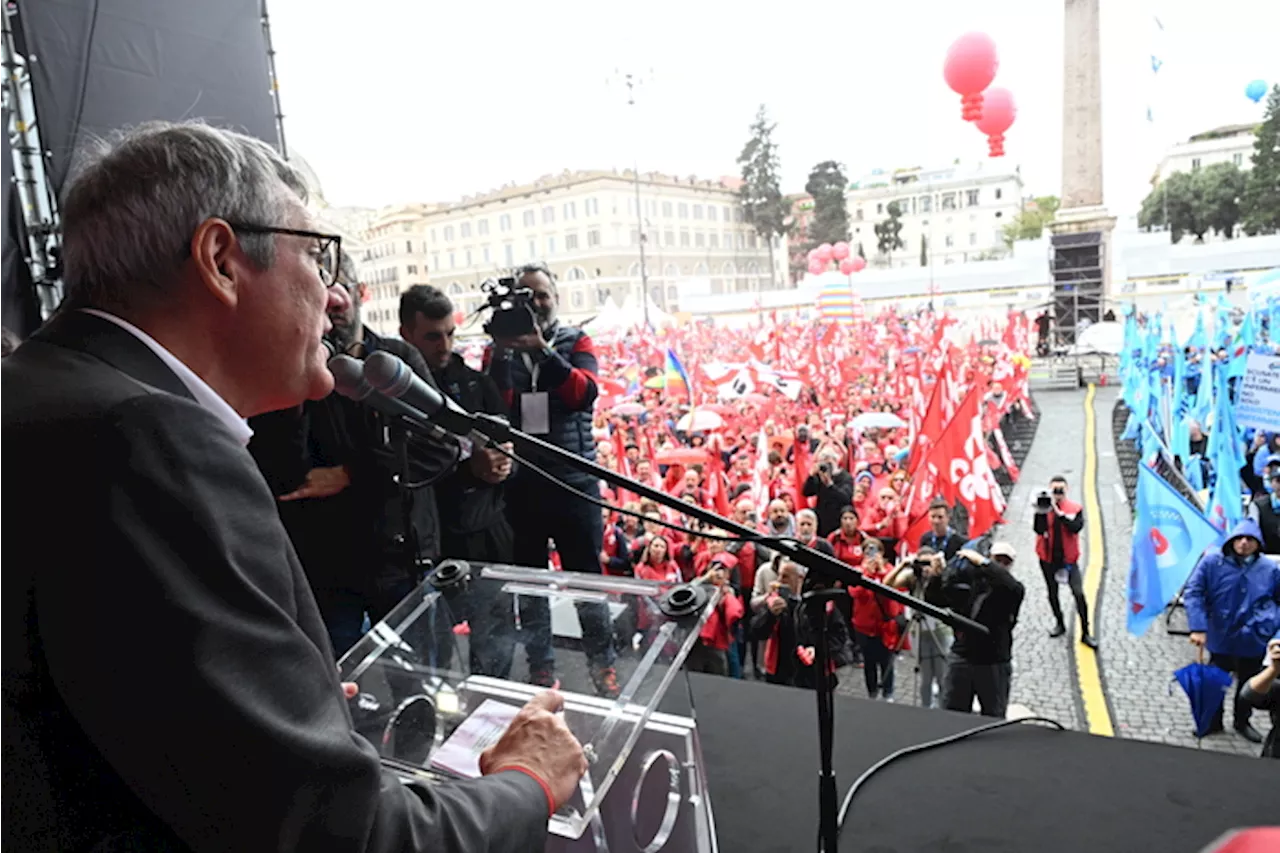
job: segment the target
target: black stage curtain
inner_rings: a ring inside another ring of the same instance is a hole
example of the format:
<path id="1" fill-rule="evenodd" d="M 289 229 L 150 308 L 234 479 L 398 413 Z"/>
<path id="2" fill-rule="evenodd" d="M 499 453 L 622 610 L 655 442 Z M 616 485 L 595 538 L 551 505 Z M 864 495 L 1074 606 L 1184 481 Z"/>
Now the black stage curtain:
<path id="1" fill-rule="evenodd" d="M 278 144 L 265 41 L 261 21 L 261 0 L 221 0 L 201 3 L 166 0 L 41 0 L 21 4 L 21 20 L 29 50 L 41 59 L 32 68 L 35 103 L 44 147 L 51 152 L 50 179 L 59 196 L 73 163 L 73 154 L 86 139 L 150 120 L 180 120 L 197 117 Z"/>
<path id="2" fill-rule="evenodd" d="M 1230 828 L 1276 823 L 1277 762 L 1128 740 L 1104 738 L 1020 724 L 900 760 L 878 772 L 859 794 L 841 840 L 842 851 L 957 851 L 1063 853 L 1086 851 L 1198 851 Z M 702 675 L 690 675 L 708 778 L 708 788 L 722 851 L 800 851 L 816 849 L 817 807 L 817 744 L 815 698 L 812 692 Z M 837 697 L 835 765 L 840 799 L 863 770 L 897 749 L 981 725 L 987 718 Z M 678 683 L 664 705 L 674 713 L 689 702 Z"/>

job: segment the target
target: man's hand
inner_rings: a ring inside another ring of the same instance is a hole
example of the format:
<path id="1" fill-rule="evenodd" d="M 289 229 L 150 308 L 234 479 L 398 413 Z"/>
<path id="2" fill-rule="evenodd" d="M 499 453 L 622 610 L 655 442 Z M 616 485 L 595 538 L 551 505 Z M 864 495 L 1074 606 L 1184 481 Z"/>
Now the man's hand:
<path id="1" fill-rule="evenodd" d="M 581 745 L 558 713 L 564 706 L 563 696 L 553 691 L 544 691 L 536 696 L 520 710 L 497 743 L 485 750 L 480 756 L 479 765 L 482 774 L 486 775 L 508 768 L 520 768 L 546 783 L 556 810 L 573 796 L 578 782 L 587 769 L 587 762 Z"/>
<path id="2" fill-rule="evenodd" d="M 1280 671 L 1280 638 L 1269 640 L 1267 647 L 1267 655 L 1268 665 L 1274 670 Z"/>
<path id="3" fill-rule="evenodd" d="M 503 339 L 494 339 L 497 347 L 513 350 L 521 350 L 525 351 L 542 349 L 546 347 L 546 342 L 542 336 L 540 329 L 535 327 L 534 331 L 516 337 Z"/>
<path id="4" fill-rule="evenodd" d="M 1198 647 L 1203 648 L 1206 642 L 1206 633 L 1204 632 L 1194 631 L 1190 633 L 1189 642 Z"/>
<path id="5" fill-rule="evenodd" d="M 782 597 L 774 593 L 769 596 L 767 600 L 767 606 L 769 610 L 773 615 L 777 615 L 786 609 L 786 603 Z"/>
<path id="6" fill-rule="evenodd" d="M 344 490 L 351 482 L 349 474 L 345 466 L 313 468 L 309 471 L 303 485 L 292 492 L 278 497 L 278 501 L 291 501 L 310 498 L 326 498 L 337 494 Z"/>
<path id="7" fill-rule="evenodd" d="M 471 472 L 479 479 L 490 484 L 497 484 L 503 482 L 512 472 L 512 463 L 509 457 L 494 449 L 482 448 L 474 451 L 468 462 Z M 509 443 L 502 445 L 510 450 Z"/>

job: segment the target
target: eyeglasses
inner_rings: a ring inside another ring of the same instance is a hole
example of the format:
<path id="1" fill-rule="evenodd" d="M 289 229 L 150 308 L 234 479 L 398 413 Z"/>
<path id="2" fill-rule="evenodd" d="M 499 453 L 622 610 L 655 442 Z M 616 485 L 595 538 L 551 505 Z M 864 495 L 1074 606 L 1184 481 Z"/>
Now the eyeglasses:
<path id="1" fill-rule="evenodd" d="M 228 222 L 234 231 L 252 234 L 276 234 L 314 239 L 316 243 L 313 255 L 319 269 L 323 284 L 327 288 L 337 283 L 340 268 L 341 250 L 341 236 L 306 230 Z"/>

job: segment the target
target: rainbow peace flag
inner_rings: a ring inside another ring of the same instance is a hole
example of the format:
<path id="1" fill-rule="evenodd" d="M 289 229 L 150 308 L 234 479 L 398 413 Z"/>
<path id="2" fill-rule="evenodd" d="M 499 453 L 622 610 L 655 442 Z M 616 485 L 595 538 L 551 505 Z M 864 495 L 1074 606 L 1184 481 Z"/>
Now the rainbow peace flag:
<path id="1" fill-rule="evenodd" d="M 672 349 L 667 348 L 665 358 L 665 367 L 663 379 L 663 390 L 669 390 L 673 385 L 680 386 L 692 397 L 692 384 L 685 369 L 677 356 Z"/>

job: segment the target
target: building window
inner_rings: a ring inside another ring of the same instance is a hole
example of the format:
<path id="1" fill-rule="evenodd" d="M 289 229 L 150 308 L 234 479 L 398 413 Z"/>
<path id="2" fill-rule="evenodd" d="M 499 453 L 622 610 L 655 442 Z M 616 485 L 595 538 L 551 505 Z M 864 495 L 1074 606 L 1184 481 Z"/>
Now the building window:
<path id="1" fill-rule="evenodd" d="M 709 234 L 709 247 L 713 249 L 719 249 L 719 234 L 712 232 L 714 233 Z"/>
<path id="2" fill-rule="evenodd" d="M 432 242 L 435 242 L 437 239 L 437 234 L 436 229 L 432 228 L 430 232 L 430 237 Z"/>
<path id="3" fill-rule="evenodd" d="M 947 234 L 944 239 L 944 243 L 945 247 L 950 248 L 954 246 L 954 240 L 953 235 Z"/>
<path id="4" fill-rule="evenodd" d="M 482 253 L 483 263 L 487 265 L 491 262 L 491 253 L 489 245 L 485 245 L 482 249 Z"/>
<path id="5" fill-rule="evenodd" d="M 972 232 L 969 235 L 969 246 L 977 246 L 977 234 Z"/>
<path id="6" fill-rule="evenodd" d="M 683 247 L 690 247 L 690 233 L 686 230 L 682 230 L 680 234 L 680 245 Z"/>
<path id="7" fill-rule="evenodd" d="M 528 259 L 533 260 L 537 258 L 536 240 L 528 240 Z"/>
<path id="8" fill-rule="evenodd" d="M 595 247 L 599 246 L 601 242 L 600 231 L 597 229 L 592 229 L 587 232 L 587 243 L 588 247 Z"/>
<path id="9" fill-rule="evenodd" d="M 510 214 L 503 213 L 499 218 L 499 227 L 501 232 L 506 232 L 511 230 L 511 219 Z"/>
<path id="10" fill-rule="evenodd" d="M 722 209 L 722 221 L 727 223 L 732 221 L 732 216 L 730 207 L 726 205 Z"/>
<path id="11" fill-rule="evenodd" d="M 435 270 L 439 270 L 440 266 L 439 253 L 434 251 L 431 256 L 431 269 Z"/>
<path id="12" fill-rule="evenodd" d="M 637 229 L 630 229 L 630 245 L 635 246 L 639 244 L 639 233 Z"/>
<path id="13" fill-rule="evenodd" d="M 864 221 L 864 213 L 863 208 L 860 207 L 856 209 L 855 218 L 858 221 Z"/>
<path id="14" fill-rule="evenodd" d="M 966 190 L 967 202 L 967 206 L 977 206 L 979 203 L 979 189 Z"/>
<path id="15" fill-rule="evenodd" d="M 1239 152 L 1233 154 L 1232 159 L 1233 164 L 1238 167 L 1242 165 L 1243 161 L 1243 154 Z"/>
<path id="16" fill-rule="evenodd" d="M 697 232 L 694 236 L 695 247 L 702 248 L 705 246 L 705 236 L 703 232 Z"/>
<path id="17" fill-rule="evenodd" d="M 956 195 L 953 191 L 948 193 L 944 193 L 941 198 L 941 210 L 952 210 L 956 209 Z"/>
<path id="18" fill-rule="evenodd" d="M 465 264 L 468 268 L 472 266 L 473 262 L 472 250 L 468 247 L 465 251 Z"/>
<path id="19" fill-rule="evenodd" d="M 1191 167 L 1193 171 L 1200 169 L 1201 165 L 1201 158 L 1193 158 L 1191 161 Z"/>
<path id="20" fill-rule="evenodd" d="M 565 221 L 570 221 L 576 218 L 576 202 L 570 201 L 563 204 L 563 217 Z"/>
<path id="21" fill-rule="evenodd" d="M 542 224 L 552 224 L 555 220 L 554 211 L 554 207 L 549 205 L 542 208 Z"/>
<path id="22" fill-rule="evenodd" d="M 677 210 L 678 218 L 683 219 L 687 219 L 689 214 L 689 206 L 685 203 L 678 203 Z"/>
<path id="23" fill-rule="evenodd" d="M 669 201 L 664 201 L 662 204 L 662 215 L 667 218 L 673 217 L 673 204 Z"/>
<path id="24" fill-rule="evenodd" d="M 694 204 L 692 210 L 694 220 L 702 220 L 704 217 L 704 206 L 700 204 Z"/>
<path id="25" fill-rule="evenodd" d="M 566 234 L 565 243 L 565 247 L 566 251 L 573 251 L 578 249 L 578 237 L 577 233 Z"/>
<path id="26" fill-rule="evenodd" d="M 447 226 L 443 229 L 444 239 L 447 242 L 453 241 L 454 237 L 454 230 L 453 226 Z"/>
<path id="27" fill-rule="evenodd" d="M 489 225 L 487 219 L 478 220 L 477 229 L 478 236 L 487 236 L 489 233 Z"/>
<path id="28" fill-rule="evenodd" d="M 733 243 L 733 237 L 731 232 L 724 232 L 723 237 L 723 247 L 726 249 L 732 249 L 734 244 Z"/>
<path id="29" fill-rule="evenodd" d="M 465 239 L 470 238 L 472 232 L 470 222 L 465 222 L 460 225 L 460 238 Z"/>
<path id="30" fill-rule="evenodd" d="M 514 267 L 514 249 L 513 244 L 509 243 L 504 244 L 504 262 L 507 267 Z"/>
<path id="31" fill-rule="evenodd" d="M 627 200 L 627 209 L 628 214 L 633 216 L 636 215 L 636 198 L 629 196 Z"/>
<path id="32" fill-rule="evenodd" d="M 707 217 L 708 220 L 713 222 L 717 221 L 717 208 L 713 205 L 708 205 L 706 209 Z"/>
<path id="33" fill-rule="evenodd" d="M 883 203 L 877 203 L 876 208 L 876 213 L 879 215 L 884 213 L 884 207 Z"/>
<path id="34" fill-rule="evenodd" d="M 417 266 L 412 264 L 409 265 L 407 265 L 406 270 L 407 274 L 412 275 L 417 275 Z"/>
<path id="35" fill-rule="evenodd" d="M 920 196 L 917 200 L 917 209 L 919 213 L 927 213 L 931 212 L 932 206 L 932 196 Z"/>
<path id="36" fill-rule="evenodd" d="M 594 198 L 589 198 L 584 201 L 584 214 L 587 216 L 599 215 L 599 210 L 598 199 Z"/>
<path id="37" fill-rule="evenodd" d="M 573 266 L 566 271 L 565 278 L 568 281 L 585 280 L 586 276 L 585 272 L 581 267 Z"/>
<path id="38" fill-rule="evenodd" d="M 737 239 L 736 244 L 738 249 L 746 249 L 746 237 L 745 233 L 741 232 L 737 232 Z"/>
<path id="39" fill-rule="evenodd" d="M 456 254 L 451 251 L 448 256 L 449 260 L 449 268 L 451 269 L 456 268 Z"/>
<path id="40" fill-rule="evenodd" d="M 995 188 L 994 193 L 994 199 L 998 200 L 1002 199 L 1002 188 Z"/>
<path id="41" fill-rule="evenodd" d="M 583 304 L 583 293 L 579 290 L 575 290 L 571 295 L 571 303 L 574 308 L 581 308 Z"/>
<path id="42" fill-rule="evenodd" d="M 526 227 L 533 227 L 536 223 L 536 213 L 531 209 L 524 211 L 523 218 L 523 225 Z"/>

